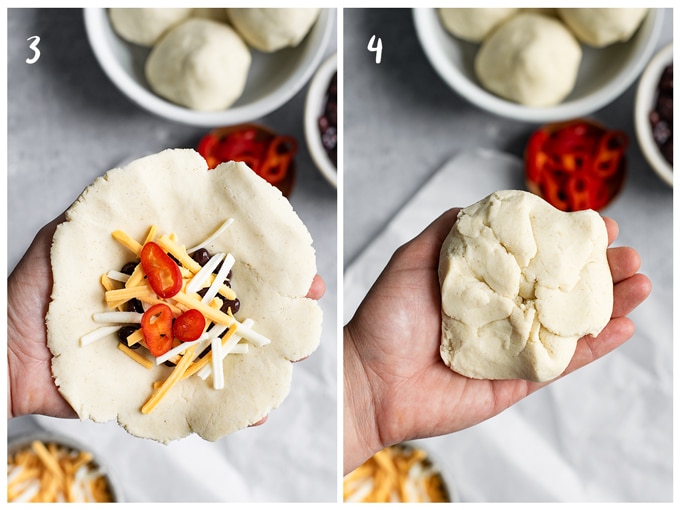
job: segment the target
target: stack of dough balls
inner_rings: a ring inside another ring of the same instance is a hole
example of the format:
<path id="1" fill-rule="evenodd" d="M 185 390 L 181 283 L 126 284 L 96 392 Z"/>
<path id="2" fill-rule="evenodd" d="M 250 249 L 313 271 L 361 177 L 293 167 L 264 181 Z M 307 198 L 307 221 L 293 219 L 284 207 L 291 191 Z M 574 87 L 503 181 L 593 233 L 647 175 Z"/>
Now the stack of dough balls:
<path id="1" fill-rule="evenodd" d="M 531 107 L 549 107 L 561 103 L 574 88 L 582 58 L 581 44 L 601 48 L 617 43 L 629 41 L 646 16 L 648 8 L 571 8 L 549 9 L 473 8 L 440 8 L 439 13 L 442 24 L 449 33 L 460 39 L 480 45 L 474 61 L 474 70 L 482 86 L 500 97 Z"/>
<path id="2" fill-rule="evenodd" d="M 152 90 L 160 96 L 179 105 L 198 111 L 217 111 L 226 109 L 236 102 L 243 94 L 252 62 L 251 48 L 261 52 L 270 53 L 298 45 L 312 28 L 319 14 L 319 8 L 242 8 L 238 9 L 188 8 L 110 8 L 109 15 L 113 29 L 125 41 L 151 48 L 145 64 L 145 75 Z"/>

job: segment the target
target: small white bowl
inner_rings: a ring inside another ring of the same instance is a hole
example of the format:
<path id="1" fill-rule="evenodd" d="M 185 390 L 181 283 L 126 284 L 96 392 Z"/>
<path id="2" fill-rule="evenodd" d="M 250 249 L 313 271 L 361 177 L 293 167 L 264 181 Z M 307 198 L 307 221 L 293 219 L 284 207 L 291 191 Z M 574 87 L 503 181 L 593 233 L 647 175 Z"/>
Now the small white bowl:
<path id="1" fill-rule="evenodd" d="M 311 82 L 306 96 L 304 125 L 306 142 L 311 156 L 322 175 L 334 186 L 337 187 L 337 170 L 336 166 L 329 157 L 322 144 L 318 120 L 324 110 L 326 93 L 333 74 L 337 72 L 337 53 L 330 57 L 320 66 Z"/>
<path id="2" fill-rule="evenodd" d="M 150 89 L 144 74 L 144 64 L 150 49 L 125 42 L 112 29 L 106 8 L 84 8 L 84 18 L 87 35 L 94 53 L 102 68 L 114 84 L 135 103 L 156 115 L 184 124 L 206 127 L 215 127 L 253 121 L 275 110 L 286 102 L 304 86 L 321 60 L 333 30 L 335 19 L 335 9 L 322 9 L 315 24 L 302 42 L 296 48 L 288 48 L 269 54 L 252 50 L 253 59 L 243 95 L 229 108 L 223 111 L 211 112 L 196 111 L 170 102 L 157 95 Z"/>
<path id="3" fill-rule="evenodd" d="M 473 104 L 498 115 L 522 121 L 541 123 L 560 121 L 588 115 L 613 101 L 636 79 L 653 52 L 662 27 L 663 18 L 661 9 L 651 9 L 634 36 L 628 42 L 601 49 L 590 48 L 582 45 L 583 57 L 574 89 L 564 101 L 556 106 L 543 108 L 529 107 L 503 99 L 484 89 L 475 76 L 474 61 L 478 45 L 460 40 L 449 34 L 440 22 L 437 9 L 429 8 L 413 9 L 414 23 L 419 40 L 431 64 L 449 86 Z"/>
<path id="4" fill-rule="evenodd" d="M 650 61 L 642 75 L 637 87 L 635 102 L 635 125 L 637 138 L 643 154 L 650 165 L 654 170 L 668 185 L 673 186 L 673 168 L 662 155 L 653 137 L 649 116 L 653 109 L 658 92 L 657 88 L 664 68 L 673 62 L 673 47 L 671 42 L 658 52 Z"/>

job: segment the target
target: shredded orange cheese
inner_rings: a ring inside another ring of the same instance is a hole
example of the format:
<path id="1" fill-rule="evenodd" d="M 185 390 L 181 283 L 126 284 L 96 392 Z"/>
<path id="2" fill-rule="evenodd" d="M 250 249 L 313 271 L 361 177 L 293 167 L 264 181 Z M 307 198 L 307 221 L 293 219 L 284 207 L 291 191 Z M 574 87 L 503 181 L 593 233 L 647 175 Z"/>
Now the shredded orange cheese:
<path id="1" fill-rule="evenodd" d="M 46 443 L 35 439 L 29 446 L 8 456 L 8 471 L 7 502 L 112 502 L 112 496 L 108 481 L 93 461 L 93 457 L 89 452 L 77 451 L 52 442 Z"/>
<path id="2" fill-rule="evenodd" d="M 137 299 L 146 305 L 161 303 L 168 304 L 175 318 L 188 309 L 195 309 L 202 313 L 206 320 L 203 336 L 207 343 L 197 342 L 181 354 L 179 346 L 181 342 L 175 338 L 172 348 L 179 353 L 156 358 L 156 364 L 160 364 L 166 358 L 171 355 L 170 361 L 177 364 L 166 380 L 154 382 L 151 395 L 140 411 L 146 414 L 151 412 L 177 382 L 195 374 L 213 360 L 211 351 L 194 363 L 194 349 L 208 349 L 210 337 L 207 331 L 210 326 L 218 327 L 222 331 L 226 330 L 220 344 L 225 345 L 228 339 L 232 337 L 240 325 L 231 313 L 222 312 L 223 297 L 229 299 L 235 299 L 236 295 L 232 289 L 225 284 L 221 284 L 218 292 L 222 297 L 216 296 L 206 303 L 197 292 L 185 293 L 186 286 L 202 268 L 187 252 L 185 246 L 179 244 L 175 234 L 157 236 L 157 226 L 151 225 L 142 244 L 121 230 L 112 232 L 113 238 L 139 257 L 144 244 L 153 241 L 178 261 L 183 281 L 182 290 L 170 298 L 162 299 L 157 296 L 147 281 L 141 263 L 137 263 L 133 272 L 124 282 L 110 278 L 107 274 L 102 275 L 101 282 L 105 290 L 104 297 L 106 303 L 110 308 L 124 311 L 129 300 Z M 152 368 L 154 363 L 146 357 L 130 347 L 140 343 L 145 347 L 144 334 L 141 328 L 125 337 L 126 343 L 119 343 L 118 349 L 135 361 L 147 368 Z M 216 278 L 216 274 L 210 273 L 201 285 L 212 285 Z M 90 338 L 86 341 L 81 340 L 81 344 L 86 345 L 106 335 L 102 334 Z M 243 334 L 247 341 L 260 345 L 252 332 L 251 338 Z M 220 378 L 213 377 L 213 385 L 217 388 L 221 387 Z M 234 352 L 245 353 L 247 349 L 234 349 Z M 222 226 L 227 226 L 234 220 L 230 220 Z M 241 337 L 234 337 L 234 342 Z"/>
<path id="3" fill-rule="evenodd" d="M 407 445 L 402 444 L 382 449 L 356 469 L 344 477 L 343 484 L 343 498 L 345 502 L 449 502 L 449 497 L 444 482 L 440 473 L 433 468 L 424 450 Z"/>
<path id="4" fill-rule="evenodd" d="M 121 343 L 118 343 L 118 349 L 122 351 L 132 359 L 141 365 L 148 369 L 153 368 L 153 362 L 152 362 L 134 350 L 126 346 Z"/>
<path id="5" fill-rule="evenodd" d="M 144 414 L 148 414 L 155 408 L 171 388 L 181 380 L 183 375 L 191 363 L 192 363 L 195 346 L 192 346 L 184 353 L 181 359 L 169 376 L 157 390 L 152 395 L 148 401 L 144 405 L 140 411 Z"/>

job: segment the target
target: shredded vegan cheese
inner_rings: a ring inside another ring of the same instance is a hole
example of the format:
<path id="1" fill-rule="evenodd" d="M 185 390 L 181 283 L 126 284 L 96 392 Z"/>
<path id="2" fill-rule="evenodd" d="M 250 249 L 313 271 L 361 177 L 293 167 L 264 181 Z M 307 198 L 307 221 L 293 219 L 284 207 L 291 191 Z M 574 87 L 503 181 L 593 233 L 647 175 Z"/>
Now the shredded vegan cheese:
<path id="1" fill-rule="evenodd" d="M 356 469 L 344 477 L 343 484 L 343 498 L 345 502 L 449 502 L 449 496 L 441 474 L 433 467 L 424 450 L 408 445 L 401 444 L 389 447 L 378 452 Z"/>
<path id="2" fill-rule="evenodd" d="M 93 314 L 94 322 L 107 324 L 81 337 L 80 345 L 86 345 L 117 332 L 123 325 L 136 325 L 142 323 L 143 313 L 127 311 L 128 301 L 139 300 L 144 310 L 157 303 L 167 304 L 175 318 L 187 310 L 197 310 L 206 318 L 203 333 L 197 340 L 183 343 L 176 339 L 168 351 L 152 360 L 132 347 L 141 344 L 147 353 L 143 329 L 139 328 L 129 334 L 118 343 L 118 349 L 136 362 L 149 369 L 169 361 L 176 365 L 166 380 L 154 383 L 150 397 L 140 410 L 145 414 L 150 413 L 179 381 L 198 373 L 201 379 L 206 379 L 212 373 L 213 387 L 218 390 L 224 388 L 224 358 L 230 353 L 248 353 L 248 345 L 238 343 L 242 338 L 256 346 L 263 346 L 270 343 L 269 339 L 252 329 L 253 321 L 247 318 L 242 324 L 234 318 L 230 308 L 227 313 L 221 311 L 224 299 L 235 300 L 236 293 L 228 286 L 227 277 L 235 262 L 233 255 L 221 253 L 212 256 L 205 266 L 198 264 L 179 243 L 176 234 L 157 235 L 157 227 L 152 224 L 142 244 L 120 230 L 112 232 L 113 238 L 138 256 L 147 242 L 154 242 L 178 262 L 182 281 L 182 289 L 171 297 L 162 299 L 154 292 L 145 275 L 141 263 L 137 263 L 131 276 L 112 268 L 102 275 L 101 282 L 104 289 L 104 300 L 111 310 Z M 189 251 L 193 252 L 213 242 L 234 220 L 230 219 L 222 224 L 213 235 Z M 198 294 L 200 289 L 205 289 L 204 297 Z M 221 264 L 216 276 L 213 271 Z"/>
<path id="3" fill-rule="evenodd" d="M 107 479 L 93 460 L 92 453 L 79 451 L 51 442 L 35 440 L 30 445 L 8 456 L 7 502 L 111 502 L 113 498 Z"/>

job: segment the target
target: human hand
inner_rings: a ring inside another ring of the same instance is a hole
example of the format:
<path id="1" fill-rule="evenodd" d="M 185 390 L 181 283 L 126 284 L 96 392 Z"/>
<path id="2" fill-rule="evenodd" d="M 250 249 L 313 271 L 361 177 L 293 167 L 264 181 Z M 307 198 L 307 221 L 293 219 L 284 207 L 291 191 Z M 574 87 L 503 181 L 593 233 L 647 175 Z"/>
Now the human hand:
<path id="1" fill-rule="evenodd" d="M 376 452 L 387 446 L 411 439 L 434 436 L 458 431 L 490 418 L 548 383 L 535 383 L 523 380 L 479 380 L 467 378 L 450 370 L 442 361 L 439 352 L 441 329 L 441 300 L 437 269 L 441 245 L 454 223 L 459 210 L 454 208 L 443 214 L 414 239 L 398 249 L 344 330 L 344 469 L 347 474 Z M 626 317 L 651 292 L 651 283 L 646 276 L 639 274 L 640 258 L 631 247 L 609 247 L 607 255 L 614 282 L 614 305 L 611 320 L 597 338 L 589 336 L 580 339 L 575 353 L 564 375 L 592 362 L 619 346 L 633 335 L 633 322 Z M 613 220 L 605 218 L 610 246 L 618 234 L 618 227 Z"/>
<path id="2" fill-rule="evenodd" d="M 52 287 L 52 272 L 50 258 L 51 242 L 58 224 L 65 220 L 62 215 L 41 229 L 25 254 L 8 279 L 7 298 L 8 320 L 8 418 L 27 414 L 42 414 L 55 417 L 73 418 L 77 416 L 75 412 L 59 392 L 52 377 L 51 368 L 52 355 L 47 345 L 47 334 L 45 318 L 49 305 Z M 317 300 L 321 298 L 325 292 L 325 281 L 317 274 L 311 284 L 307 297 Z M 254 425 L 259 425 L 267 421 L 265 417 Z"/>

